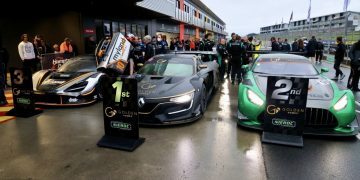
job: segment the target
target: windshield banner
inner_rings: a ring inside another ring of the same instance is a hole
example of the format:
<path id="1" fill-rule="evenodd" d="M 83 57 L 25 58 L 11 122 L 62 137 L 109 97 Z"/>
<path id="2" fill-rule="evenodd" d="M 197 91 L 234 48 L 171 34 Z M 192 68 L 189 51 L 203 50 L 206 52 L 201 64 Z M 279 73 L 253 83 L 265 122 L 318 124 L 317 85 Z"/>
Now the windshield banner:
<path id="1" fill-rule="evenodd" d="M 50 54 L 46 54 L 42 55 L 41 60 L 41 66 L 42 70 L 46 70 L 50 69 L 55 70 L 61 67 L 66 61 L 72 57 L 73 57 L 73 54 L 66 53 L 48 53 Z"/>

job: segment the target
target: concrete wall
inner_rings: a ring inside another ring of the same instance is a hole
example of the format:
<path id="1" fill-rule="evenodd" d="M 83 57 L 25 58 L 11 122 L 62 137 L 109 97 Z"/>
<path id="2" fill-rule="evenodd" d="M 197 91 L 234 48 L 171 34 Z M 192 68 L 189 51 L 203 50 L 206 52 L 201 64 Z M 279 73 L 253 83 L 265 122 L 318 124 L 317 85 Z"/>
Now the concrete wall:
<path id="1" fill-rule="evenodd" d="M 71 38 L 73 42 L 77 47 L 80 54 L 84 53 L 84 41 L 81 34 L 82 28 L 81 18 L 80 13 L 74 12 L 68 12 L 64 13 L 61 13 L 61 15 L 53 14 L 46 14 L 46 16 L 42 14 L 20 14 L 16 16 L 10 17 L 0 17 L 0 34 L 2 41 L 3 46 L 8 50 L 10 54 L 10 58 L 9 67 L 21 67 L 22 64 L 17 50 L 18 43 L 20 42 L 20 36 L 25 33 L 29 35 L 32 41 L 35 35 L 39 34 L 43 36 L 47 43 L 47 44 L 51 46 L 56 43 L 60 44 L 64 40 L 65 36 Z"/>

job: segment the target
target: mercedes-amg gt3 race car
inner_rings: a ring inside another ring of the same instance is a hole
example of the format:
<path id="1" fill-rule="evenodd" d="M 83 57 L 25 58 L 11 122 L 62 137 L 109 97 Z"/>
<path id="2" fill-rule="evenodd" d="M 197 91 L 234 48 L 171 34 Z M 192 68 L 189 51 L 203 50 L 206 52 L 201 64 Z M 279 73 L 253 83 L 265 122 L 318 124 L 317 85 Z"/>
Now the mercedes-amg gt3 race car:
<path id="1" fill-rule="evenodd" d="M 358 134 L 358 124 L 356 120 L 354 94 L 349 90 L 344 90 L 339 88 L 335 82 L 334 82 L 322 74 L 329 70 L 323 67 L 320 73 L 313 64 L 307 59 L 301 56 L 285 54 L 265 54 L 259 56 L 257 60 L 249 67 L 245 66 L 243 67 L 247 72 L 243 82 L 239 85 L 238 98 L 238 124 L 242 126 L 257 129 L 263 129 L 266 100 L 267 76 L 289 76 L 309 78 L 309 86 L 307 99 L 305 124 L 304 134 L 330 135 L 343 136 L 350 136 Z"/>
<path id="2" fill-rule="evenodd" d="M 99 99 L 101 95 L 99 92 L 98 81 L 102 73 L 97 72 L 97 64 L 94 56 L 79 56 L 70 59 L 63 65 L 55 71 L 51 70 L 43 70 L 36 72 L 33 76 L 33 85 L 34 91 L 35 101 L 37 105 L 58 106 L 64 106 L 85 105 L 90 104 L 95 102 Z"/>
<path id="3" fill-rule="evenodd" d="M 200 118 L 207 108 L 207 104 L 212 94 L 219 86 L 219 78 L 218 65 L 215 61 L 205 62 L 202 61 L 201 57 L 193 54 L 168 54 L 164 55 L 158 55 L 149 60 L 139 71 L 136 76 L 139 80 L 138 87 L 138 100 L 140 120 L 141 124 L 163 125 L 170 124 L 176 124 L 190 122 Z"/>

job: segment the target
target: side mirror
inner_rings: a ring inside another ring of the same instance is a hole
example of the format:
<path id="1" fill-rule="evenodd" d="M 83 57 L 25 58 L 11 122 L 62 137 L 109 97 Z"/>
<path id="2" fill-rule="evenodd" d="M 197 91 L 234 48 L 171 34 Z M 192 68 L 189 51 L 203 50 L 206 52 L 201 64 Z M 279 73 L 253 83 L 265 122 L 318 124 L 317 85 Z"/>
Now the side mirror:
<path id="1" fill-rule="evenodd" d="M 202 64 L 198 66 L 200 70 L 201 69 L 205 69 L 208 68 L 207 64 Z"/>
<path id="2" fill-rule="evenodd" d="M 249 71 L 249 65 L 242 65 L 242 67 L 241 67 L 245 72 Z"/>
<path id="3" fill-rule="evenodd" d="M 327 68 L 323 68 L 325 67 L 321 68 L 321 73 L 325 73 L 329 72 L 329 69 Z"/>

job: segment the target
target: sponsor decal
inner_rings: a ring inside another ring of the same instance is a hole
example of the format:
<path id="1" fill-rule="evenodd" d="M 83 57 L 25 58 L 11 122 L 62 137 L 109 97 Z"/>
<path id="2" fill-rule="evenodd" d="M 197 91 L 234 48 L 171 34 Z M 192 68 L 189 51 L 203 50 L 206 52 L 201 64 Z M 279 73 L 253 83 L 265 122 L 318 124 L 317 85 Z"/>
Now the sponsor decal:
<path id="1" fill-rule="evenodd" d="M 106 107 L 104 113 L 105 111 L 105 115 L 110 118 L 115 116 L 117 113 L 117 111 L 113 109 L 111 108 L 113 107 Z"/>
<path id="2" fill-rule="evenodd" d="M 274 118 L 273 120 L 272 118 L 272 124 L 275 126 L 280 126 L 285 127 L 292 128 L 296 127 L 296 121 L 289 120 L 283 119 Z"/>
<path id="3" fill-rule="evenodd" d="M 69 98 L 68 102 L 70 103 L 74 103 L 78 102 L 78 99 L 76 98 Z"/>
<path id="4" fill-rule="evenodd" d="M 17 88 L 13 88 L 13 94 L 16 96 L 18 96 L 21 92 L 22 91 Z"/>
<path id="5" fill-rule="evenodd" d="M 110 123 L 111 127 L 115 129 L 128 130 L 132 130 L 131 124 L 117 121 L 111 121 Z"/>
<path id="6" fill-rule="evenodd" d="M 271 115 L 274 115 L 280 112 L 281 109 L 280 108 L 275 106 L 276 105 L 268 105 L 267 108 L 267 113 Z"/>
<path id="7" fill-rule="evenodd" d="M 145 90 L 152 89 L 156 87 L 157 86 L 149 83 L 147 83 L 142 85 L 141 84 L 141 89 Z"/>
<path id="8" fill-rule="evenodd" d="M 27 98 L 17 98 L 17 103 L 21 104 L 30 105 L 31 104 L 31 100 Z"/>

